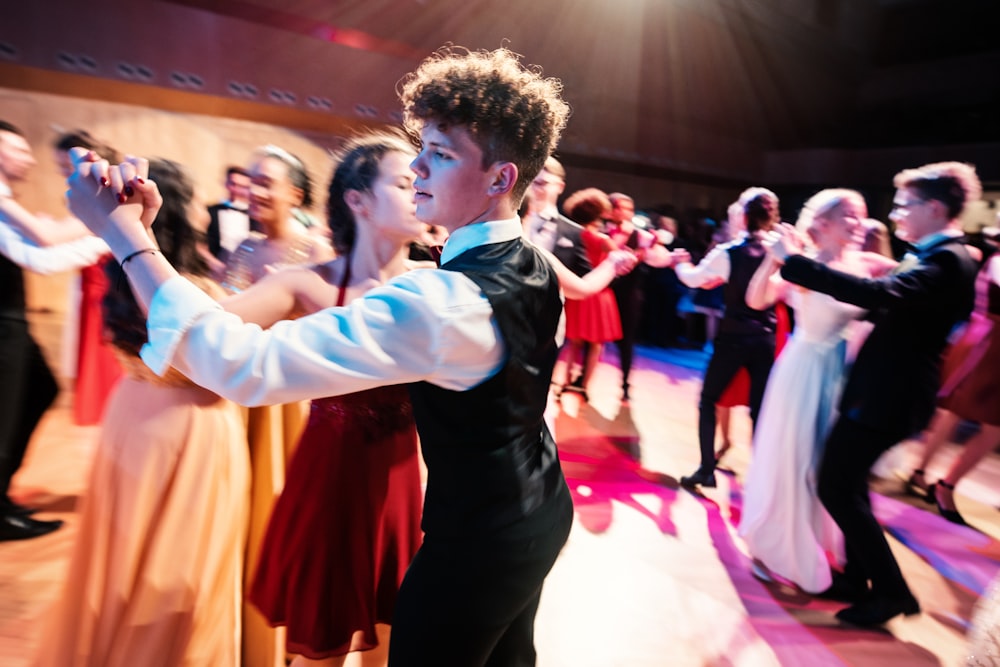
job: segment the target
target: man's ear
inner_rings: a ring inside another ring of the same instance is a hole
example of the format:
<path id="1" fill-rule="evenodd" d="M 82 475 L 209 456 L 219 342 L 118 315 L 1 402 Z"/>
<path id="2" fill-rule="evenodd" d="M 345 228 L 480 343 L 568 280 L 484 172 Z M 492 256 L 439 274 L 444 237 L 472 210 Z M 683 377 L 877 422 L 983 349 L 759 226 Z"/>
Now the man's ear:
<path id="1" fill-rule="evenodd" d="M 935 214 L 947 220 L 950 220 L 949 212 L 945 203 L 936 199 L 928 199 L 926 204 L 931 207 Z"/>
<path id="2" fill-rule="evenodd" d="M 517 180 L 518 174 L 518 170 L 515 164 L 511 162 L 499 162 L 494 164 L 494 177 L 489 189 L 490 196 L 500 196 L 511 192 Z"/>

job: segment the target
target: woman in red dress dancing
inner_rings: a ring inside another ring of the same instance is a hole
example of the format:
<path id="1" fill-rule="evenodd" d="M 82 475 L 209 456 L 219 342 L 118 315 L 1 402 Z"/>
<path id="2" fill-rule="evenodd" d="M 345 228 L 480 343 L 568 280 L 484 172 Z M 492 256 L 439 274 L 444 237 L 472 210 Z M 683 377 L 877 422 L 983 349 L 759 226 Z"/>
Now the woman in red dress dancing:
<path id="1" fill-rule="evenodd" d="M 600 356 L 604 343 L 622 338 L 622 328 L 617 302 L 610 287 L 606 287 L 595 294 L 583 299 L 567 299 L 565 303 L 567 348 L 566 365 L 567 382 L 574 362 L 582 361 L 582 383 L 584 400 L 588 400 L 586 389 Z M 599 266 L 609 254 L 618 248 L 612 239 L 600 231 L 601 221 L 611 210 L 611 204 L 607 195 L 599 189 L 588 188 L 574 193 L 564 202 L 564 209 L 569 218 L 584 227 L 580 237 L 592 266 Z M 581 353 L 586 349 L 586 360 L 580 360 Z"/>
<path id="2" fill-rule="evenodd" d="M 419 526 L 422 498 L 416 431 L 405 386 L 392 386 L 313 401 L 308 422 L 289 466 L 285 486 L 270 518 L 249 596 L 271 625 L 287 627 L 287 650 L 298 655 L 292 665 L 342 665 L 350 652 L 364 651 L 363 664 L 385 664 L 388 643 L 388 630 L 402 578 L 423 537 Z M 345 304 L 396 275 L 420 266 L 407 259 L 409 244 L 422 229 L 415 216 L 410 162 L 416 154 L 405 138 L 380 131 L 354 139 L 345 148 L 329 187 L 328 217 L 337 258 L 324 264 L 289 267 L 268 276 L 223 303 L 225 308 L 266 327 L 282 319 Z"/>

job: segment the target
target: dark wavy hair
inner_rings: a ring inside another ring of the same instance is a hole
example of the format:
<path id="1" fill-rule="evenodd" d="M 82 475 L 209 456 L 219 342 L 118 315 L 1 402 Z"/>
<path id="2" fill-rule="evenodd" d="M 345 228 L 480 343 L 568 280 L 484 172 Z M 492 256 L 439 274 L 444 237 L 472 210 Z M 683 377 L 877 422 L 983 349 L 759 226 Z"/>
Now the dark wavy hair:
<path id="1" fill-rule="evenodd" d="M 466 127 L 483 153 L 483 170 L 498 161 L 514 163 L 518 170 L 518 178 L 512 190 L 513 200 L 519 203 L 532 179 L 541 171 L 546 160 L 554 151 L 570 112 L 569 107 L 561 98 L 562 84 L 555 78 L 543 78 L 538 68 L 522 66 L 517 54 L 503 48 L 492 51 L 472 51 L 450 45 L 439 50 L 396 85 L 404 110 L 404 124 L 408 131 L 416 136 L 426 122 L 438 123 L 442 127 Z"/>
<path id="2" fill-rule="evenodd" d="M 335 156 L 335 169 L 328 189 L 327 218 L 334 248 L 339 255 L 347 255 L 353 248 L 356 235 L 356 220 L 345 200 L 347 191 L 369 192 L 379 173 L 380 163 L 386 154 L 394 151 L 409 154 L 415 154 L 414 146 L 403 133 L 380 129 L 350 139 Z"/>
<path id="3" fill-rule="evenodd" d="M 778 220 L 778 199 L 773 193 L 763 192 L 755 196 L 745 204 L 745 219 L 747 231 L 751 233 L 765 229 Z"/>
<path id="4" fill-rule="evenodd" d="M 149 164 L 149 178 L 155 182 L 163 198 L 163 203 L 157 215 L 152 228 L 160 252 L 180 273 L 193 276 L 204 276 L 208 274 L 208 266 L 197 250 L 197 242 L 202 240 L 203 234 L 192 226 L 188 218 L 188 210 L 194 196 L 194 185 L 182 165 L 165 159 L 153 158 Z M 116 261 L 106 263 L 105 272 L 111 284 L 103 300 L 104 323 L 113 344 L 129 353 L 136 354 L 147 339 L 146 319 L 137 303 L 120 266 Z"/>
<path id="5" fill-rule="evenodd" d="M 121 157 L 117 150 L 97 139 L 85 130 L 76 129 L 59 134 L 53 142 L 53 149 L 68 153 L 72 147 L 81 147 L 96 152 L 100 157 L 106 160 L 111 164 L 121 163 Z"/>

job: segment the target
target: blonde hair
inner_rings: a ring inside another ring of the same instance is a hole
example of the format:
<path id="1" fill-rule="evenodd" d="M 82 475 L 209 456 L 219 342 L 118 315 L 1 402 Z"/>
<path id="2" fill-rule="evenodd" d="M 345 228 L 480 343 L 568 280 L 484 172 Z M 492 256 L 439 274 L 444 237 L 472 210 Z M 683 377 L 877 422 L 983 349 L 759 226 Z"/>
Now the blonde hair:
<path id="1" fill-rule="evenodd" d="M 852 201 L 866 208 L 864 197 L 857 191 L 844 188 L 823 189 L 810 197 L 803 206 L 796 223 L 797 230 L 808 234 L 814 227 L 816 218 L 825 218 L 836 208 L 845 202 Z"/>

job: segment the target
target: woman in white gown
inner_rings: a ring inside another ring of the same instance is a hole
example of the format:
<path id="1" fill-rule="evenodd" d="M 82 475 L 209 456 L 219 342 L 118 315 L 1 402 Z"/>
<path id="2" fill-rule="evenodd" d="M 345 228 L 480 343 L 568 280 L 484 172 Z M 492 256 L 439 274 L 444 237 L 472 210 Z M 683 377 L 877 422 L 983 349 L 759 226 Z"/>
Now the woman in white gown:
<path id="1" fill-rule="evenodd" d="M 968 635 L 968 645 L 965 664 L 969 667 L 1000 667 L 1000 574 L 991 583 L 975 606 Z"/>
<path id="2" fill-rule="evenodd" d="M 784 283 L 778 272 L 779 266 L 769 254 L 751 280 L 746 297 L 747 304 L 760 310 L 783 298 L 795 312 L 795 329 L 771 371 L 753 440 L 753 454 L 745 484 L 743 508 L 739 531 L 754 559 L 754 572 L 759 576 L 777 575 L 809 593 L 820 593 L 831 586 L 831 557 L 836 564 L 844 563 L 842 534 L 816 496 L 815 475 L 825 438 L 834 421 L 844 373 L 846 349 L 852 322 L 864 313 L 858 307 L 836 301 L 829 296 Z M 815 258 L 844 272 L 868 276 L 888 268 L 890 261 L 857 250 L 856 238 L 867 213 L 863 197 L 853 190 L 833 189 L 817 192 L 804 206 L 796 227 L 813 241 Z"/>

